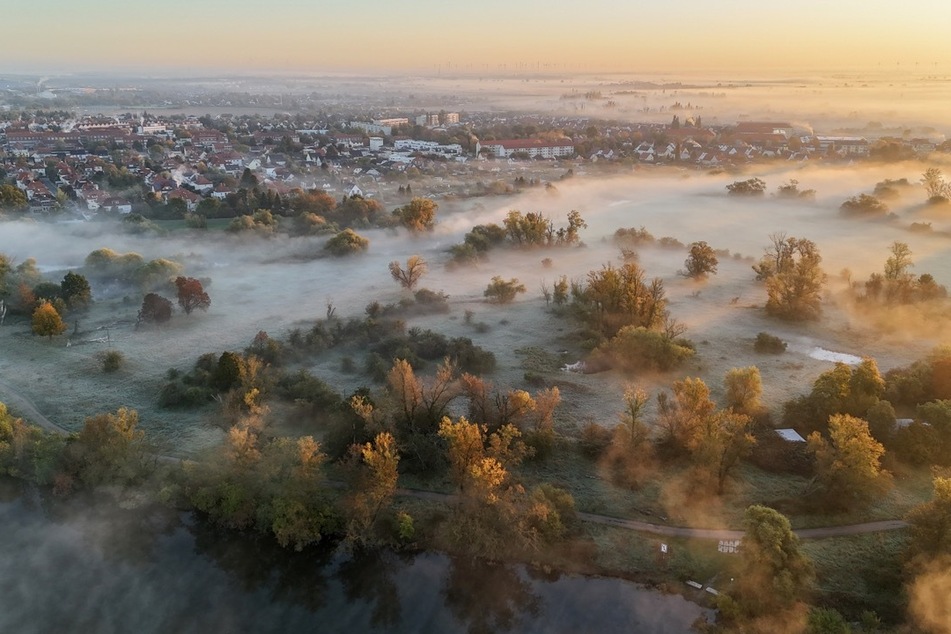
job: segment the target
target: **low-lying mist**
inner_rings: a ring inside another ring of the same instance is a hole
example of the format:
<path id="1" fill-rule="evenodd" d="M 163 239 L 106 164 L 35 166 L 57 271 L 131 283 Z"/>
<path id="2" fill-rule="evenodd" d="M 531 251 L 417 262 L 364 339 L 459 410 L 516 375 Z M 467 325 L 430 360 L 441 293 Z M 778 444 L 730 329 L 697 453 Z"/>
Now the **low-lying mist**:
<path id="1" fill-rule="evenodd" d="M 825 363 L 798 354 L 791 369 L 744 352 L 758 331 L 772 330 L 804 351 L 818 345 L 838 352 L 877 355 L 883 368 L 910 362 L 937 342 L 940 332 L 921 332 L 922 320 L 890 324 L 906 343 L 891 347 L 876 336 L 861 337 L 863 319 L 827 301 L 826 317 L 818 324 L 789 324 L 766 319 L 761 309 L 766 295 L 750 267 L 776 231 L 816 241 L 831 281 L 846 267 L 858 281 L 881 269 L 895 240 L 909 243 L 916 274 L 931 273 L 939 284 L 951 285 L 951 240 L 943 232 L 951 229 L 951 211 L 922 210 L 925 194 L 917 185 L 889 203 L 895 217 L 872 221 L 843 217 L 837 208 L 848 197 L 871 190 L 886 177 L 917 182 L 926 165 L 907 163 L 890 165 L 822 167 L 780 164 L 745 174 L 709 174 L 673 168 L 643 169 L 627 176 L 604 179 L 576 178 L 558 182 L 556 192 L 540 188 L 515 197 L 441 202 L 435 232 L 415 237 L 400 230 L 360 230 L 371 241 L 367 253 L 343 258 L 325 257 L 322 237 L 256 236 L 211 231 L 150 236 L 124 234 L 111 223 L 6 222 L 0 250 L 20 261 L 32 256 L 58 283 L 64 269 L 80 268 L 89 252 L 103 247 L 181 261 L 188 276 L 209 279 L 210 311 L 187 316 L 179 313 L 164 327 L 133 328 L 142 293 L 131 290 L 106 295 L 93 284 L 93 298 L 111 307 L 80 318 L 80 334 L 70 338 L 72 346 L 51 356 L 44 351 L 61 343 L 29 339 L 29 324 L 7 320 L 5 337 L 17 334 L 21 353 L 0 356 L 3 377 L 31 397 L 50 418 L 75 429 L 87 415 L 125 405 L 150 412 L 168 368 L 188 369 L 201 353 L 244 349 L 261 329 L 274 338 L 326 316 L 330 304 L 338 317 L 361 316 L 369 302 L 392 303 L 408 296 L 389 276 L 388 263 L 419 253 L 430 265 L 419 286 L 449 294 L 451 314 L 412 318 L 408 322 L 455 336 L 466 336 L 499 356 L 498 385 L 519 383 L 523 374 L 515 349 L 536 345 L 556 354 L 568 345 L 558 339 L 573 327 L 546 312 L 541 289 L 564 276 L 577 280 L 608 262 L 619 264 L 619 251 L 611 238 L 618 227 L 645 227 L 656 237 L 671 236 L 686 244 L 700 239 L 732 255 L 720 258 L 719 273 L 702 283 L 680 277 L 686 249 L 640 248 L 639 262 L 649 276 L 664 279 L 673 316 L 688 326 L 687 336 L 699 343 L 697 362 L 683 371 L 707 374 L 714 384 L 728 367 L 763 364 L 766 396 L 780 400 L 806 388 Z M 447 249 L 476 224 L 500 223 L 510 209 L 544 212 L 559 226 L 572 208 L 581 212 L 589 227 L 581 231 L 582 247 L 545 250 L 493 250 L 486 262 L 449 270 Z M 215 434 L 184 414 L 161 411 L 143 416 L 143 424 L 182 447 L 215 439 Z M 768 195 L 752 199 L 727 195 L 725 185 L 754 175 L 764 179 L 769 193 L 791 178 L 817 193 L 815 202 L 789 201 Z M 495 275 L 519 279 L 528 290 L 509 307 L 486 305 L 482 292 Z M 110 326 L 107 344 L 123 352 L 130 366 L 116 377 L 101 377 L 94 357 L 106 344 L 103 327 Z M 368 379 L 342 376 L 326 363 L 317 369 L 337 389 L 354 389 Z M 593 383 L 590 401 L 579 395 L 579 423 L 584 405 L 601 406 L 589 416 L 602 418 L 605 400 Z M 479 334 L 461 318 L 466 309 L 492 329 Z M 931 214 L 932 232 L 908 231 L 926 213 Z M 620 410 L 620 390 L 606 398 Z"/>

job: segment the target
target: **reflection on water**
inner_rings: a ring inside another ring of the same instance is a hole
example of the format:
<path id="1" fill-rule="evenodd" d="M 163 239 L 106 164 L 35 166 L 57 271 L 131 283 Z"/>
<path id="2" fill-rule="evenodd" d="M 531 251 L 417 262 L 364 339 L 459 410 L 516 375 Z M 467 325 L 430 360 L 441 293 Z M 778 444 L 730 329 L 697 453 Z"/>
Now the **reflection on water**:
<path id="1" fill-rule="evenodd" d="M 348 554 L 327 547 L 291 554 L 262 539 L 221 533 L 189 516 L 157 508 L 121 508 L 112 502 L 50 500 L 8 481 L 0 481 L 0 525 L 5 527 L 0 546 L 0 631 L 23 633 L 59 631 L 106 632 L 473 632 L 686 632 L 696 618 L 710 613 L 678 596 L 660 595 L 623 580 L 542 573 L 534 569 L 429 553 L 415 554 L 384 552 Z"/>

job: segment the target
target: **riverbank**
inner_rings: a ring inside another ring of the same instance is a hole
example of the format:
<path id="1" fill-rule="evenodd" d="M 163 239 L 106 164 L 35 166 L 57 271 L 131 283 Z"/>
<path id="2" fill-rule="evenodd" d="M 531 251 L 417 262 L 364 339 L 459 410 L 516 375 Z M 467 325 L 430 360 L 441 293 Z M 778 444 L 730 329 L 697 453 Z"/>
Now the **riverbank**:
<path id="1" fill-rule="evenodd" d="M 5 592 L 0 594 L 0 630 L 25 633 L 54 631 L 219 632 L 355 631 L 418 632 L 524 631 L 543 632 L 632 631 L 660 634 L 687 632 L 696 618 L 710 619 L 713 613 L 679 596 L 666 594 L 623 580 L 426 552 L 380 551 L 361 553 L 317 545 L 297 554 L 280 548 L 271 540 L 216 529 L 188 514 L 150 505 L 128 509 L 107 500 L 56 499 L 8 480 L 0 481 L 0 522 L 9 529 L 0 546 L 0 578 L 5 580 Z"/>

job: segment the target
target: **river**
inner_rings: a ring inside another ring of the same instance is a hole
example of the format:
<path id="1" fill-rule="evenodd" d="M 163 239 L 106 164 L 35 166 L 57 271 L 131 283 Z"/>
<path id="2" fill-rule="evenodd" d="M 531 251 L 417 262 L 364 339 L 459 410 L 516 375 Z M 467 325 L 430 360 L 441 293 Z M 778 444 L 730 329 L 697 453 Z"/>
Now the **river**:
<path id="1" fill-rule="evenodd" d="M 57 500 L 8 480 L 0 482 L 0 524 L 5 528 L 0 544 L 0 631 L 27 634 L 35 632 L 157 633 L 304 632 L 637 632 L 651 634 L 688 632 L 694 619 L 711 613 L 677 595 L 665 595 L 624 580 L 545 572 L 521 565 L 504 565 L 435 553 L 377 553 L 357 556 L 327 547 L 291 554 L 263 540 L 217 531 L 189 515 L 158 508 L 124 508 L 113 501 Z"/>

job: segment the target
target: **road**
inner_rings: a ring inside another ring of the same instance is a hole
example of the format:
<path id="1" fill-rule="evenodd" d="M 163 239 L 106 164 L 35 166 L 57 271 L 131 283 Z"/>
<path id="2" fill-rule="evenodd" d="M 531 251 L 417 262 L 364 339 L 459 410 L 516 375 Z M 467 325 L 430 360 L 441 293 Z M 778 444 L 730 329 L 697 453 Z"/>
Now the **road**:
<path id="1" fill-rule="evenodd" d="M 744 532 L 740 530 L 683 527 L 655 524 L 642 521 L 588 513 L 578 513 L 579 517 L 585 522 L 616 527 L 634 531 L 668 537 L 679 537 L 716 540 L 734 540 L 743 538 Z M 886 520 L 849 525 L 801 529 L 793 531 L 802 539 L 818 539 L 899 530 L 908 527 L 907 522 L 900 520 Z M 51 421 L 39 412 L 34 403 L 5 381 L 0 380 L 0 400 L 20 416 L 48 431 L 61 433 L 69 432 Z M 431 491 L 401 488 L 397 491 L 397 495 L 451 504 L 457 497 L 453 495 Z M 173 463 L 182 460 L 171 456 L 157 456 L 159 461 Z"/>

